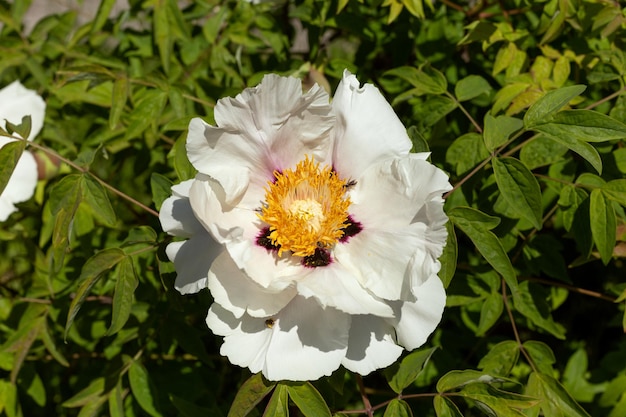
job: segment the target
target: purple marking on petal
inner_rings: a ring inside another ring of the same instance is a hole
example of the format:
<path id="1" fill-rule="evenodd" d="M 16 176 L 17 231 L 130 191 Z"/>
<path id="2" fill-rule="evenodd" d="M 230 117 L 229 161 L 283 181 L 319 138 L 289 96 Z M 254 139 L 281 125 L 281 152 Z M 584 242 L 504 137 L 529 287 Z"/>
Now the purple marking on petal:
<path id="1" fill-rule="evenodd" d="M 303 266 L 311 268 L 321 267 L 329 265 L 332 261 L 332 259 L 329 250 L 317 248 L 314 254 L 304 257 L 301 262 Z"/>
<path id="2" fill-rule="evenodd" d="M 350 214 L 348 218 L 344 224 L 343 230 L 344 234 L 339 240 L 341 243 L 345 243 L 352 237 L 356 235 L 361 232 L 363 228 L 360 222 L 354 220 Z"/>
<path id="3" fill-rule="evenodd" d="M 279 247 L 279 246 L 274 245 L 269 237 L 270 233 L 270 231 L 269 227 L 264 227 L 260 232 L 256 239 L 256 244 L 262 247 L 263 247 L 269 251 L 278 251 Z"/>

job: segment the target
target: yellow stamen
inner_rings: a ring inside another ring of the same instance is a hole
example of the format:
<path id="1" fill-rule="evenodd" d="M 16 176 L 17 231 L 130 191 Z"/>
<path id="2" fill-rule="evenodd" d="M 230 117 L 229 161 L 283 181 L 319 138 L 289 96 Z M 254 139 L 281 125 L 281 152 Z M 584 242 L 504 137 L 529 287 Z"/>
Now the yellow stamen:
<path id="1" fill-rule="evenodd" d="M 313 255 L 316 249 L 331 247 L 344 235 L 343 229 L 348 218 L 349 198 L 346 194 L 346 182 L 338 177 L 331 167 L 320 168 L 319 164 L 307 156 L 304 160 L 300 161 L 294 170 L 286 170 L 282 173 L 274 171 L 275 181 L 269 182 L 266 189 L 265 204 L 259 216 L 261 220 L 269 225 L 269 239 L 277 249 L 280 257 L 284 251 L 290 251 L 293 255 L 303 257 Z"/>

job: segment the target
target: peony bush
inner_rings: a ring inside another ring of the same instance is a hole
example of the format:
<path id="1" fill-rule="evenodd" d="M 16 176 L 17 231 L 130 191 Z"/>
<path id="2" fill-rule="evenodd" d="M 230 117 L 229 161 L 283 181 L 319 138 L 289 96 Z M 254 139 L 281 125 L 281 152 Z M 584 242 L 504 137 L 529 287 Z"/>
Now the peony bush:
<path id="1" fill-rule="evenodd" d="M 621 4 L 602 0 L 462 2 L 340 0 L 194 1 L 98 1 L 54 6 L 23 0 L 0 2 L 0 415 L 17 416 L 366 416 L 370 417 L 433 416 L 620 417 L 626 415 L 626 284 L 623 271 L 626 191 L 624 52 L 626 22 Z"/>

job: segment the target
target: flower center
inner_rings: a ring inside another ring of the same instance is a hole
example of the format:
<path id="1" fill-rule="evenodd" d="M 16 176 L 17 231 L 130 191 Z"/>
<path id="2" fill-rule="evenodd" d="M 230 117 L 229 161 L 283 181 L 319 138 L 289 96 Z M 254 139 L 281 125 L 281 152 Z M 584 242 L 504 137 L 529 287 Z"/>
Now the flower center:
<path id="1" fill-rule="evenodd" d="M 267 238 L 273 247 L 277 248 L 279 257 L 285 251 L 290 251 L 293 255 L 303 257 L 314 255 L 318 249 L 331 247 L 343 237 L 348 217 L 349 198 L 346 194 L 347 182 L 339 178 L 331 167 L 320 168 L 320 164 L 307 157 L 297 164 L 295 169 L 282 172 L 274 172 L 275 181 L 269 182 L 266 190 L 265 203 L 258 217 L 269 226 Z"/>

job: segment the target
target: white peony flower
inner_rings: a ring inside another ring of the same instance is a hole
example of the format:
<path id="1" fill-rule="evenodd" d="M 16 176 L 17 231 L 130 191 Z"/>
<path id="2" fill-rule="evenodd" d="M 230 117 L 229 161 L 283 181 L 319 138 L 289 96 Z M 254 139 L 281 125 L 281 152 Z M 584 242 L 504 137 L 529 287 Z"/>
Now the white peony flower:
<path id="1" fill-rule="evenodd" d="M 0 126 L 6 130 L 6 120 L 17 126 L 22 123 L 22 118 L 27 115 L 31 115 L 31 131 L 27 140 L 31 141 L 40 131 L 43 125 L 46 105 L 42 98 L 35 91 L 27 89 L 17 80 L 0 90 Z M 5 221 L 9 215 L 17 210 L 14 204 L 25 201 L 31 198 L 37 183 L 38 174 L 36 160 L 30 152 L 24 151 L 17 164 L 4 190 L 0 196 L 0 221 Z M 4 136 L 0 136 L 0 148 L 10 142 L 15 140 Z"/>
<path id="2" fill-rule="evenodd" d="M 165 232 L 188 239 L 169 244 L 166 251 L 178 271 L 175 287 L 183 294 L 194 293 L 208 286 L 214 299 L 207 318 L 209 328 L 225 339 L 220 351 L 233 363 L 262 374 L 270 380 L 313 380 L 330 374 L 341 366 L 363 375 L 394 363 L 404 348 L 411 350 L 421 346 L 439 323 L 445 303 L 445 291 L 437 274 L 441 266 L 438 260 L 447 237 L 442 194 L 451 188 L 445 173 L 426 161 L 428 153 L 412 154 L 407 131 L 377 88 L 369 84 L 360 87 L 355 76 L 346 71 L 331 104 L 328 95 L 317 85 L 303 94 L 300 80 L 267 74 L 256 88 L 247 89 L 234 98 L 222 98 L 215 107 L 215 127 L 198 118 L 191 120 L 187 142 L 188 157 L 198 171 L 195 178 L 172 187 L 173 195 L 164 202 L 159 216 Z"/>

